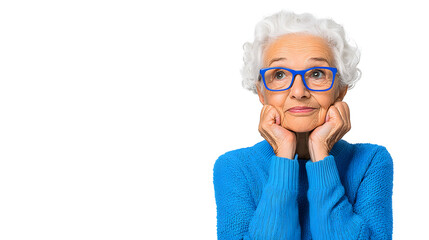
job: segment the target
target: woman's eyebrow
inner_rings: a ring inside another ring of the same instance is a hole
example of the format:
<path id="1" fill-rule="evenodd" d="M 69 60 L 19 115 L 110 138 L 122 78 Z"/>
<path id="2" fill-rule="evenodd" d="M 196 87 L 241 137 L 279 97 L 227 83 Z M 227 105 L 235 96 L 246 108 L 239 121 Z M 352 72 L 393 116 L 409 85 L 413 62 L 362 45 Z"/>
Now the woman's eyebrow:
<path id="1" fill-rule="evenodd" d="M 286 60 L 288 59 L 284 58 L 280 57 L 282 58 L 275 58 L 270 61 L 268 65 L 269 67 L 273 62 L 278 61 Z"/>
<path id="2" fill-rule="evenodd" d="M 315 58 L 311 58 L 307 60 L 310 61 L 320 61 L 318 62 L 322 61 L 327 63 L 330 64 L 328 60 L 324 58 L 321 58 L 317 57 Z"/>

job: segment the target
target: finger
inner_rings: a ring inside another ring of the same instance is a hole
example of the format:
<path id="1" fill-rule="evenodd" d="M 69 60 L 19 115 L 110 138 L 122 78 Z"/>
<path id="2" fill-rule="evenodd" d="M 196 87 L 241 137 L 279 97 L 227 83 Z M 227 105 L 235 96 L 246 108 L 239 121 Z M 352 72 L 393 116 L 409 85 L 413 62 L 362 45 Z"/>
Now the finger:
<path id="1" fill-rule="evenodd" d="M 270 105 L 264 105 L 262 110 L 261 113 L 260 120 L 260 124 L 264 124 L 265 125 L 266 123 L 271 124 L 273 123 L 272 117 L 270 117 L 270 113 L 269 115 L 270 109 L 273 107 Z M 274 121 L 275 123 L 275 120 Z"/>
<path id="2" fill-rule="evenodd" d="M 342 124 L 341 124 L 339 133 L 338 138 L 339 138 L 338 140 L 348 132 L 351 128 L 350 120 L 349 115 L 349 109 L 347 103 L 343 102 L 339 102 L 341 103 L 336 104 L 336 108 L 337 108 L 342 118 Z"/>
<path id="3" fill-rule="evenodd" d="M 332 106 L 332 109 L 330 109 L 330 116 L 331 118 L 328 123 L 330 123 L 331 126 L 329 135 L 333 138 L 335 142 L 338 140 L 338 135 L 342 135 L 340 134 L 345 131 L 344 126 L 344 122 L 340 113 L 340 112 L 336 106 Z"/>
<path id="4" fill-rule="evenodd" d="M 263 108 L 261 110 L 260 119 L 262 120 L 266 109 L 268 105 L 263 105 Z"/>
<path id="5" fill-rule="evenodd" d="M 335 124 L 335 125 L 332 132 L 331 131 L 332 136 L 331 136 L 333 141 L 330 141 L 330 143 L 329 147 L 331 148 L 338 140 L 342 138 L 343 132 L 345 131 L 344 126 L 344 121 L 341 108 L 342 107 L 337 104 L 334 104 L 332 112 L 335 117 L 334 116 Z"/>
<path id="6" fill-rule="evenodd" d="M 282 123 L 282 122 L 284 119 L 284 115 L 282 110 L 280 110 L 282 109 L 276 106 L 274 106 L 275 109 L 277 114 L 276 117 L 276 124 L 279 125 L 283 126 Z"/>
<path id="7" fill-rule="evenodd" d="M 317 128 L 317 132 L 318 133 L 313 136 L 318 136 L 319 140 L 323 140 L 332 138 L 338 129 L 338 121 L 342 122 L 341 121 L 341 118 L 339 113 L 335 106 L 330 106 L 330 107 L 327 112 L 326 115 L 325 123 Z"/>
<path id="8" fill-rule="evenodd" d="M 263 109 L 262 107 L 260 115 L 259 128 L 258 126 L 259 131 L 263 131 L 264 119 L 265 113 L 267 106 L 268 105 L 263 105 Z"/>
<path id="9" fill-rule="evenodd" d="M 270 134 L 267 130 L 269 129 L 267 125 L 271 124 L 272 120 L 271 122 L 269 118 L 267 124 L 267 118 L 266 116 L 269 111 L 270 107 L 270 105 L 264 105 L 261 111 L 260 120 L 260 121 L 258 129 L 263 138 L 264 138 L 269 142 L 272 147 L 273 145 L 273 149 L 277 149 L 275 140 Z"/>
<path id="10" fill-rule="evenodd" d="M 281 118 L 279 110 L 278 111 L 277 107 L 273 106 L 270 109 L 269 115 L 273 120 L 274 124 L 279 125 L 280 125 L 281 121 Z"/>
<path id="11" fill-rule="evenodd" d="M 351 128 L 351 120 L 350 113 L 350 109 L 347 103 L 345 103 L 345 110 L 347 114 L 346 114 L 347 116 L 347 118 L 348 132 Z"/>
<path id="12" fill-rule="evenodd" d="M 351 126 L 350 117 L 350 110 L 348 104 L 345 102 L 341 102 L 341 104 L 337 104 L 339 105 L 337 107 L 343 119 L 344 124 L 347 131 L 350 130 Z"/>
<path id="13" fill-rule="evenodd" d="M 278 111 L 274 106 L 268 105 L 267 106 L 264 113 L 263 120 L 264 123 L 275 124 L 279 125 L 280 123 L 280 115 Z"/>
<path id="14" fill-rule="evenodd" d="M 347 103 L 343 102 L 346 104 L 344 106 L 347 114 L 347 118 L 350 119 L 350 109 Z"/>
<path id="15" fill-rule="evenodd" d="M 340 115 L 341 119 L 343 123 L 347 122 L 347 114 L 345 108 L 345 103 L 343 102 L 336 102 L 334 105 L 335 107 L 338 111 Z"/>
<path id="16" fill-rule="evenodd" d="M 333 105 L 331 106 L 330 106 L 327 112 L 325 122 L 338 122 L 336 121 L 341 120 L 341 116 L 337 108 Z"/>
<path id="17" fill-rule="evenodd" d="M 273 147 L 273 148 L 275 152 L 278 147 L 277 144 L 274 138 L 267 132 L 263 130 L 261 131 L 260 132 L 261 136 L 269 142 L 272 147 Z"/>
<path id="18" fill-rule="evenodd" d="M 281 126 L 275 125 L 280 123 L 280 116 L 277 110 L 274 106 L 269 105 L 265 105 L 263 110 L 259 127 L 259 131 L 264 138 L 268 141 L 273 148 L 274 150 L 278 148 L 278 143 L 279 137 L 283 136 L 282 135 L 282 132 L 278 132 L 278 128 Z"/>

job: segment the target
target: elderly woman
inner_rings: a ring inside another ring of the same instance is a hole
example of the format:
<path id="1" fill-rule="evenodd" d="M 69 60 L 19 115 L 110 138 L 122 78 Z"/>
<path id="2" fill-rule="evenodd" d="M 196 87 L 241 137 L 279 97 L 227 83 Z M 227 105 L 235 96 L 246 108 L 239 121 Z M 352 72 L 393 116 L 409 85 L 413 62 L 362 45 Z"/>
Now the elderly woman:
<path id="1" fill-rule="evenodd" d="M 352 144 L 341 139 L 351 128 L 349 106 L 343 101 L 348 89 L 360 78 L 360 70 L 356 67 L 359 60 L 358 50 L 346 42 L 343 27 L 329 19 L 317 19 L 311 15 L 280 12 L 261 21 L 256 27 L 254 43 L 246 43 L 243 74 L 243 85 L 257 94 L 263 106 L 260 115 L 259 132 L 265 140 L 250 147 L 227 152 L 218 158 L 214 166 L 214 184 L 217 209 L 217 227 L 218 239 L 348 239 L 392 239 L 392 197 L 393 165 L 391 157 L 385 147 L 373 144 Z"/>

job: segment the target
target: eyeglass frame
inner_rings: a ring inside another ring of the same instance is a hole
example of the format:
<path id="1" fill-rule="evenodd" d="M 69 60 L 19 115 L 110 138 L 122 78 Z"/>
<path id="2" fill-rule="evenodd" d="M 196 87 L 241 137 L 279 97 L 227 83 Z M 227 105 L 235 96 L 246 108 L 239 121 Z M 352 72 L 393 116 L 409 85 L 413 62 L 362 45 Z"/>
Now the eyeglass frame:
<path id="1" fill-rule="evenodd" d="M 315 91 L 320 92 L 329 91 L 333 86 L 336 74 L 337 74 L 337 68 L 329 67 L 314 67 L 303 70 L 294 70 L 286 68 L 280 67 L 272 67 L 270 68 L 266 68 L 260 69 L 260 74 L 262 77 L 263 82 L 266 88 L 267 89 L 271 91 L 283 91 L 287 90 L 291 88 L 294 82 L 297 75 L 300 75 L 303 82 L 306 88 L 311 91 Z M 331 85 L 328 89 L 322 90 L 317 90 L 309 88 L 306 83 L 304 76 L 307 71 L 311 70 L 313 69 L 328 69 L 332 71 L 333 75 L 333 77 Z M 288 71 L 292 73 L 292 79 L 291 83 L 289 87 L 285 89 L 276 90 L 268 88 L 268 87 L 265 80 L 265 72 L 272 69 L 283 69 Z"/>

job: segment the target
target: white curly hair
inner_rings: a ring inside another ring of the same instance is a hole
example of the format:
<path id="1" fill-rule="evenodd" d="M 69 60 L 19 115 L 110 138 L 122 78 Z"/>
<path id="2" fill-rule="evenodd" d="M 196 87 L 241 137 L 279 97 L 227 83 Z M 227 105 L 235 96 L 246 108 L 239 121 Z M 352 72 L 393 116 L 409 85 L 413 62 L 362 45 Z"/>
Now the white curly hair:
<path id="1" fill-rule="evenodd" d="M 347 86 L 351 89 L 361 77 L 361 71 L 357 68 L 360 58 L 360 53 L 357 47 L 353 45 L 346 40 L 345 32 L 342 26 L 330 19 L 318 19 L 309 13 L 297 14 L 286 11 L 281 11 L 277 13 L 265 18 L 256 25 L 254 43 L 248 42 L 243 45 L 244 53 L 243 61 L 244 65 L 241 71 L 243 87 L 256 93 L 256 84 L 258 83 L 259 71 L 262 66 L 262 61 L 264 50 L 273 40 L 283 35 L 291 33 L 307 33 L 325 39 L 330 47 L 334 56 L 335 66 L 338 70 L 340 86 Z M 259 82 L 261 89 L 263 85 L 262 81 Z"/>

